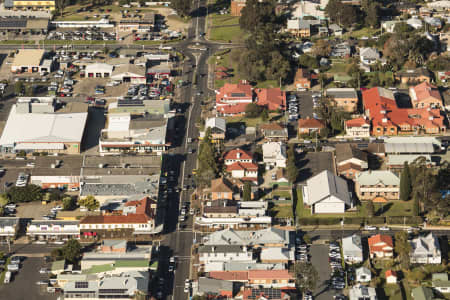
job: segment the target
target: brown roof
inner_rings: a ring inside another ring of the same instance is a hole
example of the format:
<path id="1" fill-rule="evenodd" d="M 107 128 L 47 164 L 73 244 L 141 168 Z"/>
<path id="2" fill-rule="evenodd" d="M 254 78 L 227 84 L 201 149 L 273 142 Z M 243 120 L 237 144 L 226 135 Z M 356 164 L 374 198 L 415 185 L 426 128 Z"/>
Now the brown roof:
<path id="1" fill-rule="evenodd" d="M 355 158 L 365 162 L 367 162 L 367 153 L 366 153 L 352 145 L 347 143 L 343 143 L 345 144 L 336 144 L 336 159 L 337 163 L 339 163 L 347 160 L 353 158 Z"/>
<path id="2" fill-rule="evenodd" d="M 147 215 L 143 214 L 130 214 L 128 215 L 119 215 L 97 216 L 88 216 L 84 218 L 80 221 L 80 224 L 147 224 L 150 219 Z"/>
<path id="3" fill-rule="evenodd" d="M 262 130 L 283 130 L 284 128 L 285 127 L 280 124 L 275 122 L 271 123 L 268 123 L 260 125 L 259 128 Z"/>
<path id="4" fill-rule="evenodd" d="M 299 119 L 298 122 L 298 127 L 301 128 L 310 128 L 314 129 L 315 128 L 320 129 L 325 128 L 325 125 L 323 121 L 317 119 L 311 118 L 307 119 Z"/>
<path id="5" fill-rule="evenodd" d="M 340 173 L 347 170 L 351 169 L 359 171 L 361 171 L 363 170 L 360 165 L 355 164 L 351 163 L 345 163 L 347 164 L 339 165 L 337 167 L 337 171 Z"/>
<path id="6" fill-rule="evenodd" d="M 213 179 L 211 182 L 211 192 L 216 193 L 221 192 L 225 192 L 230 193 L 228 192 L 233 192 L 232 185 L 228 180 L 222 177 L 221 178 Z"/>
<path id="7" fill-rule="evenodd" d="M 205 206 L 204 209 L 204 213 L 232 213 L 236 214 L 238 213 L 238 209 L 237 206 Z"/>

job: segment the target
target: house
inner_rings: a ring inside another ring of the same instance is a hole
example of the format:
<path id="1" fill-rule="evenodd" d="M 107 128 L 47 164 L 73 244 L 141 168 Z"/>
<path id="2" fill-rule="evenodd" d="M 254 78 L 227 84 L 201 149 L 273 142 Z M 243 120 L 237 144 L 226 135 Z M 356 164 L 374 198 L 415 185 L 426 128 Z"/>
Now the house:
<path id="1" fill-rule="evenodd" d="M 357 118 L 345 121 L 345 127 L 346 135 L 350 137 L 357 138 L 366 138 L 370 137 L 370 123 L 366 118 L 360 117 L 362 118 Z"/>
<path id="2" fill-rule="evenodd" d="M 237 148 L 227 152 L 224 156 L 224 162 L 226 166 L 228 166 L 238 162 L 241 163 L 252 163 L 254 162 L 253 158 L 253 154 L 239 148 Z"/>
<path id="3" fill-rule="evenodd" d="M 375 198 L 380 197 L 386 200 L 398 200 L 400 191 L 400 181 L 399 177 L 390 171 L 378 170 L 370 170 L 361 172 L 355 177 L 355 191 L 357 195 L 360 200 L 372 200 Z"/>
<path id="4" fill-rule="evenodd" d="M 219 143 L 225 140 L 226 134 L 226 120 L 223 118 L 218 118 L 214 117 L 216 118 L 208 118 L 205 122 L 205 131 L 201 133 L 200 134 L 200 138 L 203 138 L 207 129 L 210 129 L 210 135 L 211 141 L 214 143 Z"/>
<path id="5" fill-rule="evenodd" d="M 65 239 L 78 239 L 80 236 L 79 221 L 52 220 L 31 220 L 26 229 L 26 234 L 29 241 L 49 241 L 47 242 L 61 241 Z"/>
<path id="6" fill-rule="evenodd" d="M 224 83 L 226 84 L 217 91 L 216 92 L 216 110 L 218 115 L 228 116 L 245 114 L 245 110 L 247 105 L 253 101 L 253 93 L 251 85 L 243 83 L 237 84 Z"/>
<path id="7" fill-rule="evenodd" d="M 315 132 L 315 133 L 320 134 L 320 131 L 325 128 L 325 123 L 321 120 L 316 119 L 312 118 L 308 118 L 306 119 L 299 119 L 298 122 L 298 128 L 299 134 L 300 136 L 305 134 L 308 135 Z"/>
<path id="8" fill-rule="evenodd" d="M 439 18 L 435 17 L 425 16 L 424 18 L 424 22 L 433 27 L 440 28 L 442 27 L 442 22 Z"/>
<path id="9" fill-rule="evenodd" d="M 402 71 L 396 72 L 395 75 L 395 79 L 400 82 L 404 84 L 417 84 L 422 82 L 426 82 L 430 83 L 431 79 L 431 76 L 429 71 L 425 68 L 418 68 L 414 69 L 410 69 Z"/>
<path id="10" fill-rule="evenodd" d="M 214 279 L 205 277 L 199 277 L 198 280 L 198 295 L 203 296 L 203 295 L 213 297 L 220 297 L 233 298 L 237 292 L 237 287 L 235 283 L 230 281 Z"/>
<path id="11" fill-rule="evenodd" d="M 375 136 L 389 136 L 403 134 L 411 134 L 413 135 L 421 133 L 432 134 L 445 133 L 446 127 L 444 123 L 444 119 L 439 109 L 419 108 L 399 108 L 392 91 L 379 87 L 375 87 L 368 90 L 363 91 L 363 103 L 365 115 L 371 120 L 372 130 L 371 134 Z"/>
<path id="12" fill-rule="evenodd" d="M 266 168 L 270 166 L 271 167 L 285 168 L 286 166 L 287 155 L 286 150 L 286 145 L 282 142 L 267 142 L 262 145 L 263 157 L 263 161 L 266 165 Z"/>
<path id="13" fill-rule="evenodd" d="M 145 196 L 142 200 L 134 201 L 128 201 L 125 205 L 125 209 L 121 215 L 110 215 L 88 216 L 80 220 L 80 233 L 82 237 L 87 239 L 96 237 L 109 239 L 112 238 L 119 238 L 142 239 L 144 240 L 149 238 L 160 230 L 155 221 L 157 208 L 155 201 Z"/>
<path id="14" fill-rule="evenodd" d="M 442 110 L 443 105 L 443 101 L 439 91 L 437 87 L 425 81 L 418 85 L 409 88 L 409 93 L 413 107 L 418 108 L 441 108 Z"/>
<path id="15" fill-rule="evenodd" d="M 39 1 L 35 0 L 5 0 L 4 3 L 4 7 L 7 9 L 12 9 L 15 11 L 20 10 L 24 10 L 37 11 L 35 10 L 44 11 L 51 11 L 55 10 L 56 5 L 56 1 L 54 0 Z"/>
<path id="16" fill-rule="evenodd" d="M 245 163 L 237 162 L 235 163 L 227 166 L 226 169 L 227 172 L 230 173 L 232 178 L 237 178 L 243 181 L 249 181 L 255 183 L 257 183 L 258 179 L 258 165 L 252 162 L 250 163 Z"/>
<path id="17" fill-rule="evenodd" d="M 160 155 L 166 151 L 169 147 L 170 143 L 166 141 L 167 136 L 168 120 L 163 117 L 144 116 L 132 115 L 129 113 L 110 113 L 108 116 L 108 127 L 101 132 L 99 143 L 99 151 L 102 155 L 111 154 L 117 154 L 126 152 L 143 153 L 153 153 Z"/>
<path id="18" fill-rule="evenodd" d="M 0 217 L 0 240 L 2 241 L 6 241 L 10 240 L 10 241 L 14 240 L 19 230 L 20 225 L 19 220 L 19 218 L 13 217 Z"/>
<path id="19" fill-rule="evenodd" d="M 329 27 L 328 27 L 331 32 L 336 36 L 342 36 L 343 32 L 343 28 L 338 25 L 334 23 L 332 25 L 331 23 Z"/>
<path id="20" fill-rule="evenodd" d="M 262 263 L 270 263 L 275 264 L 280 263 L 287 264 L 291 261 L 295 261 L 295 254 L 293 249 L 276 247 L 268 247 L 270 248 L 265 248 L 261 249 L 260 255 L 260 259 Z"/>
<path id="21" fill-rule="evenodd" d="M 41 49 L 20 49 L 14 57 L 14 59 L 11 65 L 11 73 L 31 73 L 44 71 L 49 72 L 53 71 L 48 67 L 44 65 L 45 50 Z"/>
<path id="22" fill-rule="evenodd" d="M 131 272 L 126 272 L 114 276 L 102 277 L 94 280 L 86 281 L 70 281 L 65 284 L 63 294 L 64 299 L 70 300 L 73 299 L 78 299 L 81 294 L 86 298 L 97 300 L 107 298 L 135 299 L 136 295 L 142 295 L 148 297 L 149 272 L 137 272 L 133 271 Z"/>
<path id="23" fill-rule="evenodd" d="M 256 95 L 256 104 L 260 106 L 266 107 L 270 111 L 274 111 L 279 110 L 283 111 L 286 110 L 286 93 L 279 88 L 266 88 L 262 89 L 255 89 L 254 91 Z"/>
<path id="24" fill-rule="evenodd" d="M 439 292 L 439 293 L 446 294 L 450 293 L 450 282 L 447 273 L 436 273 L 432 274 L 432 285 L 433 289 Z"/>
<path id="25" fill-rule="evenodd" d="M 299 68 L 296 73 L 294 80 L 294 85 L 297 90 L 302 90 L 311 88 L 311 84 L 312 80 L 311 81 L 311 76 L 310 72 L 306 69 L 302 68 Z"/>
<path id="26" fill-rule="evenodd" d="M 309 1 L 299 1 L 301 2 L 296 2 L 293 4 L 293 8 L 291 11 L 293 17 L 298 18 L 303 18 L 307 16 L 311 16 L 317 19 L 323 20 L 327 18 L 326 17 L 324 10 L 325 8 L 326 7 L 319 2 Z M 323 2 L 325 1 L 320 1 Z"/>
<path id="27" fill-rule="evenodd" d="M 380 60 L 380 53 L 374 48 L 365 47 L 360 49 L 360 59 L 363 64 L 367 65 L 371 65 L 375 63 Z"/>
<path id="28" fill-rule="evenodd" d="M 242 300 L 290 300 L 291 298 L 287 290 L 276 288 L 258 288 L 246 287 L 242 292 Z"/>
<path id="29" fill-rule="evenodd" d="M 365 286 L 359 284 L 354 286 L 349 290 L 349 300 L 377 300 L 377 296 L 375 288 L 371 287 Z"/>
<path id="30" fill-rule="evenodd" d="M 386 283 L 391 284 L 396 284 L 397 282 L 397 273 L 395 271 L 391 270 L 387 270 L 385 273 L 385 275 Z"/>
<path id="31" fill-rule="evenodd" d="M 81 144 L 84 133 L 88 112 L 76 113 L 19 113 L 17 110 L 17 105 L 13 105 L 11 109 L 5 126 L 0 139 L 0 145 L 3 153 L 14 153 L 19 151 L 32 152 L 62 153 L 69 154 L 79 154 L 81 151 Z"/>
<path id="32" fill-rule="evenodd" d="M 346 237 L 342 239 L 342 250 L 344 259 L 346 263 L 361 263 L 363 260 L 363 249 L 361 241 L 361 236 L 356 234 L 353 234 L 353 235 Z"/>
<path id="33" fill-rule="evenodd" d="M 439 240 L 431 231 L 429 234 L 424 236 L 422 235 L 415 238 L 410 241 L 411 249 L 410 255 L 410 259 L 411 263 L 432 264 L 441 264 L 441 252 Z"/>
<path id="34" fill-rule="evenodd" d="M 396 25 L 400 23 L 400 21 L 394 20 L 388 20 L 390 21 L 385 21 L 381 22 L 381 29 L 388 33 L 394 33 Z"/>
<path id="35" fill-rule="evenodd" d="M 363 266 L 359 268 L 358 267 L 355 271 L 356 277 L 356 282 L 362 283 L 366 283 L 371 281 L 371 271 L 367 268 Z"/>
<path id="36" fill-rule="evenodd" d="M 345 177 L 349 179 L 354 179 L 362 171 L 368 169 L 368 162 L 367 153 L 350 144 L 346 143 L 344 144 L 336 144 L 336 159 L 337 171 L 338 175 Z"/>
<path id="37" fill-rule="evenodd" d="M 253 259 L 253 251 L 245 246 L 231 245 L 203 245 L 198 248 L 199 257 L 199 261 L 201 265 L 219 262 L 227 262 L 231 261 L 247 263 L 253 263 L 257 261 Z"/>
<path id="38" fill-rule="evenodd" d="M 407 24 L 417 30 L 417 29 L 421 29 L 423 27 L 423 23 L 422 20 L 416 17 L 412 17 L 406 21 Z"/>
<path id="39" fill-rule="evenodd" d="M 414 300 L 431 300 L 435 299 L 433 294 L 433 290 L 431 288 L 427 287 L 419 286 L 420 287 L 413 288 L 411 292 L 411 295 Z"/>
<path id="40" fill-rule="evenodd" d="M 111 77 L 114 68 L 112 65 L 104 63 L 94 63 L 86 65 L 84 72 L 86 78 L 107 78 Z"/>
<path id="41" fill-rule="evenodd" d="M 368 238 L 368 241 L 370 258 L 392 258 L 393 256 L 393 241 L 391 236 L 387 235 L 384 235 L 378 234 Z"/>
<path id="42" fill-rule="evenodd" d="M 311 214 L 324 213 L 344 213 L 347 207 L 354 207 L 350 197 L 347 184 L 345 180 L 326 170 L 307 180 L 307 184 L 303 189 L 303 197 L 304 203 L 308 205 L 311 209 Z"/>
<path id="43" fill-rule="evenodd" d="M 231 15 L 234 16 L 241 16 L 241 11 L 246 5 L 246 0 L 232 0 L 231 3 Z"/>
<path id="44" fill-rule="evenodd" d="M 211 180 L 211 200 L 232 200 L 234 199 L 234 195 L 236 192 L 233 185 L 232 184 L 229 180 L 223 177 L 222 177 L 215 179 Z"/>
<path id="45" fill-rule="evenodd" d="M 387 158 L 386 165 L 389 171 L 400 173 L 402 169 L 403 170 L 405 161 L 409 164 L 414 163 L 418 158 L 424 159 L 425 165 L 430 168 L 436 164 L 431 160 L 431 155 L 412 154 L 402 154 L 398 155 L 394 154 L 390 154 Z"/>
<path id="46" fill-rule="evenodd" d="M 328 96 L 331 97 L 333 102 L 336 106 L 338 108 L 343 110 L 347 112 L 352 112 L 356 111 L 358 102 L 358 96 L 355 89 L 353 88 L 330 88 L 325 91 L 327 97 Z"/>
<path id="47" fill-rule="evenodd" d="M 259 126 L 259 128 L 262 134 L 266 140 L 273 141 L 287 141 L 288 137 L 288 132 L 287 127 L 282 124 L 278 123 L 266 123 L 268 124 L 263 124 Z"/>
<path id="48" fill-rule="evenodd" d="M 287 31 L 293 35 L 297 38 L 307 38 L 311 36 L 311 24 L 307 21 L 309 20 L 295 19 L 291 19 L 287 21 Z"/>
<path id="49" fill-rule="evenodd" d="M 344 43 L 340 43 L 333 46 L 332 49 L 330 56 L 333 57 L 345 58 L 349 58 L 351 56 L 352 50 L 351 52 L 351 47 L 348 42 L 342 42 Z"/>
<path id="50" fill-rule="evenodd" d="M 270 228 L 250 231 L 244 230 L 226 229 L 219 231 L 217 231 L 203 237 L 203 244 L 208 245 L 234 245 L 258 247 L 277 247 L 286 248 L 290 246 L 293 241 L 291 241 L 290 231 L 288 231 L 273 227 L 268 227 Z"/>

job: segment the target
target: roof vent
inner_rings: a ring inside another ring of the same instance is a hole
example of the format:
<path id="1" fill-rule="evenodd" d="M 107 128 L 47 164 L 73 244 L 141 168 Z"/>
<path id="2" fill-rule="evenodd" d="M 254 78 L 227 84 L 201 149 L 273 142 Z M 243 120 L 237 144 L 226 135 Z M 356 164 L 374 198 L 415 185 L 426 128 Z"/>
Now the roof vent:
<path id="1" fill-rule="evenodd" d="M 428 120 L 429 119 L 431 121 L 434 119 L 433 116 L 429 116 Z"/>
<path id="2" fill-rule="evenodd" d="M 104 164 L 100 164 L 102 163 L 98 164 L 98 168 L 104 168 Z"/>
<path id="3" fill-rule="evenodd" d="M 388 119 L 387 118 L 383 118 L 382 121 L 383 123 L 387 123 Z"/>

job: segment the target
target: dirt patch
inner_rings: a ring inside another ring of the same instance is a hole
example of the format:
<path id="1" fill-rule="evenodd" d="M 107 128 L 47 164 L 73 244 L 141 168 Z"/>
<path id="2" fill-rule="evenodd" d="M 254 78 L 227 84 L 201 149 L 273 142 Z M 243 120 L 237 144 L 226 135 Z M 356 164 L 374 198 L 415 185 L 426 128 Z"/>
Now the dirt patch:
<path id="1" fill-rule="evenodd" d="M 167 26 L 171 30 L 183 32 L 187 31 L 188 27 L 189 27 L 189 23 L 182 20 L 179 16 L 175 14 L 173 9 L 165 7 L 158 7 L 156 8 L 151 8 L 159 14 L 165 17 Z"/>
<path id="2" fill-rule="evenodd" d="M 117 86 L 110 87 L 105 85 L 112 80 L 107 78 L 82 78 L 78 80 L 74 86 L 74 94 L 82 96 L 93 96 L 98 98 L 109 97 L 116 97 L 121 96 L 126 94 L 129 84 L 121 84 Z M 95 87 L 98 85 L 105 86 L 105 94 L 101 95 L 95 95 Z"/>

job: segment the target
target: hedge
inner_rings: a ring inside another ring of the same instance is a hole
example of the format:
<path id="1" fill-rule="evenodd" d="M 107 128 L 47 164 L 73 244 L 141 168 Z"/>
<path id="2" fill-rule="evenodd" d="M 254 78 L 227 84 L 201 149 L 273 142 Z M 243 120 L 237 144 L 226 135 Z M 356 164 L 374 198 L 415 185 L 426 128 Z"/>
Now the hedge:
<path id="1" fill-rule="evenodd" d="M 341 220 L 341 218 L 300 218 L 299 221 L 300 225 L 333 225 L 340 224 Z"/>
<path id="2" fill-rule="evenodd" d="M 390 224 L 412 224 L 416 225 L 421 223 L 423 222 L 423 218 L 419 216 L 389 216 L 391 217 L 387 217 L 387 223 Z"/>

